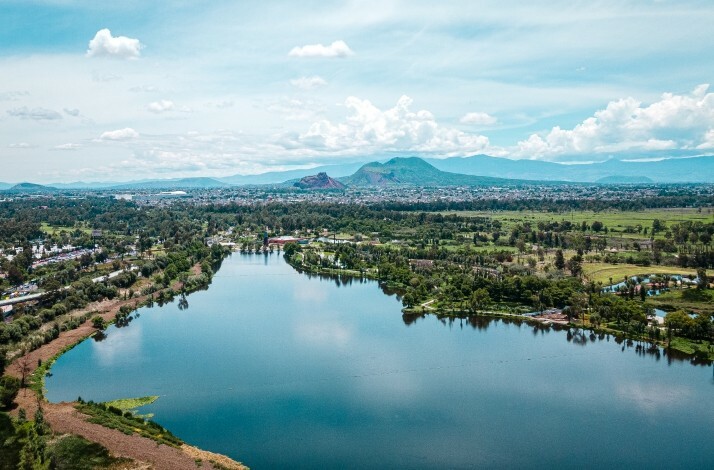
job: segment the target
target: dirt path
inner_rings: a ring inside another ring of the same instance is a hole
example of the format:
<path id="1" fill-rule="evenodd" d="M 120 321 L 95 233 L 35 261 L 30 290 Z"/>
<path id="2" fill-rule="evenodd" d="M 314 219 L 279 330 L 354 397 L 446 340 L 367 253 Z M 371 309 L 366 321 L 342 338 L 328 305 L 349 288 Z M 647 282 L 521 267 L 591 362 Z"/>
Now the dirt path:
<path id="1" fill-rule="evenodd" d="M 214 461 L 226 468 L 233 470 L 247 470 L 245 466 L 223 455 L 206 451 L 184 444 L 180 449 L 160 444 L 150 439 L 137 435 L 127 435 L 119 431 L 86 421 L 88 417 L 76 410 L 73 403 L 54 403 L 42 402 L 41 404 L 45 419 L 55 433 L 62 434 L 69 433 L 79 435 L 90 441 L 99 443 L 108 449 L 113 456 L 130 458 L 140 464 L 149 464 L 151 469 L 160 470 L 170 470 L 197 469 L 196 459 L 202 460 L 202 468 L 214 468 L 209 462 Z M 33 417 L 37 410 L 39 403 L 34 392 L 26 388 L 21 390 L 15 401 L 19 408 L 25 409 L 29 418 Z"/>
<path id="2" fill-rule="evenodd" d="M 32 418 L 40 405 L 46 420 L 55 433 L 70 433 L 79 435 L 90 441 L 99 443 L 108 449 L 113 456 L 127 457 L 156 470 L 169 470 L 198 469 L 196 459 L 202 459 L 202 468 L 214 468 L 208 461 L 213 460 L 232 470 L 243 470 L 248 468 L 224 456 L 186 445 L 179 449 L 164 445 L 160 445 L 150 439 L 136 435 L 127 435 L 122 432 L 87 422 L 86 416 L 75 409 L 73 403 L 57 403 L 40 402 L 37 395 L 31 389 L 23 388 L 15 399 L 17 406 L 12 414 L 17 415 L 17 410 L 21 408 L 25 410 L 28 418 Z M 18 358 L 7 367 L 6 374 L 20 378 L 29 376 L 38 366 L 38 361 L 46 362 L 68 347 L 78 343 L 98 331 L 89 320 L 75 329 L 61 332 L 58 338 Z M 113 320 L 121 307 L 143 302 L 149 296 L 142 296 L 124 300 L 116 299 L 94 303 L 71 314 L 76 315 L 86 312 L 96 311 L 107 321 Z M 182 286 L 178 283 L 172 286 L 176 291 Z"/>
<path id="3" fill-rule="evenodd" d="M 100 425 L 87 422 L 86 416 L 79 412 L 70 403 L 60 403 L 58 404 L 43 404 L 43 410 L 45 418 L 55 432 L 75 434 L 102 445 L 111 451 L 114 456 L 131 458 L 136 461 L 150 464 L 155 470 L 197 470 L 197 464 L 193 457 L 179 449 L 165 445 L 159 445 L 153 440 L 135 435 L 127 435 L 117 430 L 106 428 Z M 209 462 L 204 461 L 201 468 L 214 468 Z"/>

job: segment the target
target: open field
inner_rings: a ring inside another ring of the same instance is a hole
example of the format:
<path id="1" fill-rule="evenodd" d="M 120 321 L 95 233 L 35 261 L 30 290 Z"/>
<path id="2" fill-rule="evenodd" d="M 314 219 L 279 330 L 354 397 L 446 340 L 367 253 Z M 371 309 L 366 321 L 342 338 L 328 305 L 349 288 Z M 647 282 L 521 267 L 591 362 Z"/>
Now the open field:
<path id="1" fill-rule="evenodd" d="M 534 211 L 441 211 L 443 215 L 457 215 L 465 217 L 485 217 L 500 221 L 506 229 L 514 224 L 528 222 L 536 224 L 541 221 L 548 222 L 554 222 L 569 221 L 575 224 L 580 224 L 584 221 L 590 224 L 596 220 L 602 222 L 608 229 L 620 232 L 628 226 L 634 226 L 651 227 L 653 220 L 658 219 L 667 225 L 690 221 L 711 222 L 714 215 L 711 208 L 700 209 L 690 208 L 674 208 L 672 209 L 656 209 L 641 211 L 605 211 L 601 212 L 587 211 L 573 211 L 557 213 Z M 623 234 L 635 236 L 639 234 Z"/>
<path id="2" fill-rule="evenodd" d="M 696 276 L 696 270 L 690 268 L 685 269 L 669 266 L 639 266 L 631 264 L 620 264 L 614 265 L 606 263 L 583 263 L 583 273 L 589 279 L 595 282 L 601 282 L 607 286 L 611 277 L 614 283 L 618 283 L 622 281 L 625 276 L 629 277 L 638 275 L 661 274 L 671 274 L 692 275 Z"/>
<path id="3" fill-rule="evenodd" d="M 687 289 L 682 290 L 673 290 L 652 298 L 648 299 L 649 303 L 658 308 L 668 311 L 679 309 L 683 309 L 689 311 L 714 314 L 714 296 L 711 290 Z"/>
<path id="4" fill-rule="evenodd" d="M 83 233 L 90 234 L 92 230 L 88 227 L 84 226 L 80 227 L 58 226 L 52 226 L 44 222 L 42 222 L 40 228 L 41 230 L 48 235 L 53 235 L 58 234 L 63 231 L 71 233 L 78 229 Z"/>

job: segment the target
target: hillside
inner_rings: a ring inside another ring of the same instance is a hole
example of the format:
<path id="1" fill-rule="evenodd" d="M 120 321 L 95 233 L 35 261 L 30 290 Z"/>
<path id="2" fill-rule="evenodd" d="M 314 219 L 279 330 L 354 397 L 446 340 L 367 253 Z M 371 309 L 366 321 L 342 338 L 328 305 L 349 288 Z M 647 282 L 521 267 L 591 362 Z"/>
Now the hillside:
<path id="1" fill-rule="evenodd" d="M 326 165 L 305 169 L 268 172 L 254 175 L 234 175 L 225 177 L 217 178 L 219 181 L 233 185 L 248 185 L 271 184 L 283 183 L 289 180 L 293 180 L 323 172 L 328 173 L 336 177 L 342 177 L 350 175 L 359 169 L 365 163 L 350 163 Z"/>
<path id="2" fill-rule="evenodd" d="M 330 177 L 324 172 L 317 173 L 319 174 L 304 177 L 294 184 L 294 186 L 303 189 L 344 189 L 346 186 L 342 183 Z"/>
<path id="3" fill-rule="evenodd" d="M 5 190 L 6 192 L 11 193 L 29 193 L 33 194 L 46 193 L 53 193 L 58 191 L 56 188 L 27 182 L 23 182 L 15 185 Z"/>
<path id="4" fill-rule="evenodd" d="M 441 171 L 425 161 L 416 157 L 396 157 L 384 163 L 373 162 L 364 165 L 352 175 L 339 180 L 350 186 L 381 186 L 404 185 L 427 186 L 476 186 L 499 185 L 515 185 L 523 182 L 505 179 L 452 173 Z"/>

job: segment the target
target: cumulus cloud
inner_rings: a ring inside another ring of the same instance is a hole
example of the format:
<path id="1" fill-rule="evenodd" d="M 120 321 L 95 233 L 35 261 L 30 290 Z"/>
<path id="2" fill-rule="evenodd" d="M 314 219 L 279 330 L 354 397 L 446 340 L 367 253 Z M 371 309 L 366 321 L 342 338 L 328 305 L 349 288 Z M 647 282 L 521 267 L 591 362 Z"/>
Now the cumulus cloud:
<path id="1" fill-rule="evenodd" d="M 311 90 L 322 87 L 327 85 L 327 82 L 322 78 L 318 76 L 312 76 L 308 77 L 306 76 L 305 76 L 290 80 L 291 85 L 297 88 L 304 90 Z"/>
<path id="2" fill-rule="evenodd" d="M 81 144 L 71 143 L 64 143 L 66 144 L 61 144 L 54 147 L 53 146 L 53 150 L 66 151 L 72 151 L 81 148 Z"/>
<path id="3" fill-rule="evenodd" d="M 714 128 L 712 128 L 707 131 L 701 144 L 697 146 L 697 149 L 714 149 Z"/>
<path id="4" fill-rule="evenodd" d="M 75 117 L 79 116 L 80 112 L 79 109 L 75 108 L 64 108 L 63 110 L 65 114 Z"/>
<path id="5" fill-rule="evenodd" d="M 461 155 L 471 152 L 481 152 L 489 147 L 489 140 L 485 136 L 465 133 L 457 129 L 449 128 L 439 125 L 431 112 L 425 110 L 415 111 L 410 110 L 413 100 L 407 96 L 402 96 L 393 108 L 381 110 L 368 101 L 353 97 L 346 98 L 345 105 L 351 112 L 344 122 L 336 123 L 324 120 L 313 123 L 307 132 L 297 136 L 297 143 L 318 150 L 344 152 L 410 151 L 422 153 L 437 153 L 443 155 Z"/>
<path id="6" fill-rule="evenodd" d="M 692 93 L 685 95 L 666 93 L 661 96 L 660 100 L 646 106 L 632 97 L 610 102 L 607 106 L 571 129 L 563 129 L 558 126 L 543 134 L 533 134 L 527 139 L 518 143 L 514 156 L 529 158 L 556 158 L 561 155 L 574 155 L 592 153 L 604 153 L 631 150 L 653 151 L 675 149 L 709 148 L 713 136 L 709 133 L 714 127 L 714 94 L 708 92 L 708 84 L 697 86 Z"/>
<path id="7" fill-rule="evenodd" d="M 111 131 L 107 131 L 101 134 L 100 139 L 110 141 L 125 141 L 135 139 L 139 137 L 139 133 L 131 128 L 124 128 L 120 129 Z"/>
<path id="8" fill-rule="evenodd" d="M 156 101 L 149 104 L 147 108 L 150 112 L 157 113 L 161 113 L 173 110 L 174 108 L 174 103 L 169 100 L 159 100 L 161 101 Z"/>
<path id="9" fill-rule="evenodd" d="M 314 44 L 294 47 L 289 53 L 288 55 L 292 57 L 317 57 L 338 58 L 342 58 L 354 55 L 354 53 L 346 43 L 342 40 L 338 40 L 327 46 L 320 44 Z"/>
<path id="10" fill-rule="evenodd" d="M 493 125 L 497 123 L 497 119 L 494 117 L 484 112 L 471 112 L 464 115 L 460 120 L 461 123 L 466 124 L 479 125 L 484 126 L 488 126 Z"/>
<path id="11" fill-rule="evenodd" d="M 88 49 L 86 52 L 86 57 L 109 57 L 125 59 L 135 59 L 139 57 L 141 49 L 144 47 L 138 39 L 121 36 L 114 37 L 109 29 L 105 28 L 98 31 L 93 39 L 89 41 Z"/>
<path id="12" fill-rule="evenodd" d="M 34 108 L 22 107 L 7 110 L 7 113 L 11 116 L 21 119 L 38 120 L 36 121 L 47 120 L 57 120 L 62 119 L 62 116 L 56 111 L 39 107 Z"/>

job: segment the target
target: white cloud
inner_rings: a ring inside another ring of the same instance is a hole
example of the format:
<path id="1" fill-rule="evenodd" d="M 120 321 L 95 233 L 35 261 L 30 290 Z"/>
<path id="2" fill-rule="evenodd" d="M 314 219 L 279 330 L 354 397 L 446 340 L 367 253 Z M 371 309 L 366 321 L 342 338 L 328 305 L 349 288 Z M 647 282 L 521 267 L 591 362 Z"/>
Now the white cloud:
<path id="1" fill-rule="evenodd" d="M 107 131 L 101 134 L 100 138 L 101 140 L 120 141 L 125 141 L 134 139 L 139 137 L 139 133 L 131 128 L 125 128 L 112 131 Z"/>
<path id="2" fill-rule="evenodd" d="M 99 83 L 107 83 L 122 80 L 121 76 L 111 73 L 102 72 L 94 71 L 92 74 L 92 81 Z"/>
<path id="3" fill-rule="evenodd" d="M 27 149 L 36 147 L 26 142 L 20 142 L 18 143 L 12 143 L 8 145 L 9 148 L 18 149 Z"/>
<path id="4" fill-rule="evenodd" d="M 29 95 L 29 91 L 8 91 L 6 92 L 0 92 L 0 101 L 16 101 L 24 97 Z"/>
<path id="5" fill-rule="evenodd" d="M 169 100 L 161 100 L 159 101 L 153 102 L 148 105 L 147 108 L 150 112 L 157 113 L 162 113 L 168 111 L 174 110 L 174 103 Z"/>
<path id="6" fill-rule="evenodd" d="M 570 130 L 557 126 L 545 134 L 532 134 L 528 139 L 518 143 L 514 156 L 529 158 L 556 158 L 562 155 L 572 155 L 613 152 L 629 150 L 656 151 L 675 149 L 690 149 L 696 147 L 707 148 L 710 135 L 707 131 L 714 127 L 714 93 L 708 93 L 708 85 L 699 85 L 690 95 L 678 95 L 670 93 L 664 93 L 659 100 L 647 106 L 631 97 L 610 102 L 605 109 L 598 111 Z M 702 135 L 705 135 L 704 142 L 700 144 Z"/>
<path id="7" fill-rule="evenodd" d="M 235 104 L 233 100 L 223 100 L 223 101 L 216 103 L 215 102 L 215 107 L 219 109 L 225 109 L 232 108 Z"/>
<path id="8" fill-rule="evenodd" d="M 68 151 L 72 151 L 81 148 L 81 144 L 71 143 L 64 143 L 66 144 L 61 144 L 54 147 L 53 146 L 53 150 Z"/>
<path id="9" fill-rule="evenodd" d="M 291 121 L 304 121 L 316 119 L 318 115 L 324 114 L 325 108 L 321 102 L 313 100 L 303 100 L 295 98 L 283 98 L 269 103 L 266 109 L 271 112 L 278 114 L 284 119 Z"/>
<path id="10" fill-rule="evenodd" d="M 80 112 L 79 109 L 75 108 L 64 108 L 63 110 L 65 114 L 75 117 L 79 116 Z"/>
<path id="11" fill-rule="evenodd" d="M 56 111 L 39 107 L 34 108 L 22 107 L 7 110 L 7 113 L 11 116 L 21 119 L 27 119 L 40 121 L 41 120 L 57 120 L 62 119 L 62 116 Z"/>
<path id="12" fill-rule="evenodd" d="M 304 76 L 296 79 L 291 79 L 290 82 L 294 87 L 304 90 L 311 90 L 322 87 L 327 85 L 327 81 L 322 78 L 318 76 Z"/>
<path id="13" fill-rule="evenodd" d="M 139 57 L 141 49 L 144 47 L 138 39 L 130 38 L 123 36 L 113 37 L 109 29 L 105 28 L 98 31 L 93 39 L 89 41 L 88 49 L 86 53 L 86 57 L 110 57 L 126 59 L 135 59 Z"/>
<path id="14" fill-rule="evenodd" d="M 353 97 L 346 98 L 345 105 L 351 112 L 344 122 L 336 123 L 324 120 L 313 123 L 307 132 L 299 135 L 297 143 L 318 150 L 348 153 L 363 153 L 385 151 L 404 151 L 445 155 L 459 155 L 483 151 L 489 147 L 489 140 L 485 136 L 465 133 L 457 129 L 443 127 L 437 123 L 432 113 L 425 110 L 416 111 L 409 110 L 413 100 L 407 96 L 401 96 L 395 107 L 382 111 L 369 101 Z"/>
<path id="15" fill-rule="evenodd" d="M 136 86 L 129 88 L 130 93 L 131 92 L 138 93 L 153 93 L 158 91 L 158 90 L 155 86 L 143 85 L 139 85 L 141 86 Z"/>
<path id="16" fill-rule="evenodd" d="M 484 112 L 469 112 L 463 116 L 460 120 L 461 123 L 466 124 L 470 124 L 484 126 L 488 126 L 496 124 L 498 120 L 494 117 Z"/>
<path id="17" fill-rule="evenodd" d="M 714 129 L 709 129 L 706 133 L 704 137 L 704 141 L 699 145 L 698 144 L 697 149 L 714 149 Z"/>
<path id="18" fill-rule="evenodd" d="M 353 55 L 355 54 L 343 40 L 338 40 L 327 46 L 320 44 L 312 44 L 299 47 L 295 47 L 287 54 L 292 57 L 326 57 L 333 58 L 338 57 L 342 58 Z"/>

